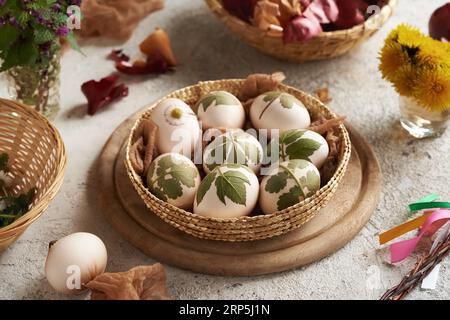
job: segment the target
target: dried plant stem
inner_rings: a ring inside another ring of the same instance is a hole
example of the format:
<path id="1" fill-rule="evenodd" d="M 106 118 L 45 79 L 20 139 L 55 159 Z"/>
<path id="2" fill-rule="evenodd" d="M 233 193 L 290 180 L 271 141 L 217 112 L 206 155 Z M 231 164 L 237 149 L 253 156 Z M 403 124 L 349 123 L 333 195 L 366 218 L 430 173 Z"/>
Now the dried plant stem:
<path id="1" fill-rule="evenodd" d="M 450 252 L 450 233 L 435 249 L 418 260 L 415 266 L 402 280 L 398 285 L 390 289 L 384 293 L 380 300 L 401 300 L 419 284 L 422 282 L 422 281 Z"/>

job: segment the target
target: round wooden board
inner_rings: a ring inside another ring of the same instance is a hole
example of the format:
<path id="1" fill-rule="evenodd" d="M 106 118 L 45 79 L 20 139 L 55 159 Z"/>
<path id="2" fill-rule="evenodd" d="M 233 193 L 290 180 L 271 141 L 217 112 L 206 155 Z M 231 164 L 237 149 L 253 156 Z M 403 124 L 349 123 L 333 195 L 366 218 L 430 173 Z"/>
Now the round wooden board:
<path id="1" fill-rule="evenodd" d="M 318 260 L 334 252 L 353 239 L 367 222 L 375 209 L 379 199 L 381 180 L 381 174 L 378 162 L 370 146 L 351 126 L 347 125 L 353 145 L 352 155 L 347 172 L 336 193 L 327 206 L 320 211 L 316 216 L 301 228 L 275 238 L 249 242 L 228 242 L 197 239 L 167 224 L 146 208 L 131 184 L 126 173 L 124 162 L 124 143 L 133 124 L 143 110 L 141 110 L 122 123 L 114 132 L 106 144 L 99 158 L 98 171 L 101 210 L 112 225 L 123 237 L 146 254 L 160 262 L 196 272 L 219 275 L 248 276 L 278 272 L 305 265 Z"/>

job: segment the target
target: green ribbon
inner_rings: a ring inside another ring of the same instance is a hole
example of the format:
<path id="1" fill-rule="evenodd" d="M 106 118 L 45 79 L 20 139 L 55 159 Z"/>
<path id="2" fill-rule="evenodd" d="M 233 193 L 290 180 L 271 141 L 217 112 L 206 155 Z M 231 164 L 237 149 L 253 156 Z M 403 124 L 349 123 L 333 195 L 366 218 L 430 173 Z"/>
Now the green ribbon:
<path id="1" fill-rule="evenodd" d="M 424 197 L 413 203 L 409 204 L 409 208 L 411 212 L 414 212 L 422 210 L 431 209 L 436 209 L 445 208 L 450 209 L 450 203 L 448 202 L 436 202 L 436 200 L 440 197 L 437 193 L 433 193 Z"/>

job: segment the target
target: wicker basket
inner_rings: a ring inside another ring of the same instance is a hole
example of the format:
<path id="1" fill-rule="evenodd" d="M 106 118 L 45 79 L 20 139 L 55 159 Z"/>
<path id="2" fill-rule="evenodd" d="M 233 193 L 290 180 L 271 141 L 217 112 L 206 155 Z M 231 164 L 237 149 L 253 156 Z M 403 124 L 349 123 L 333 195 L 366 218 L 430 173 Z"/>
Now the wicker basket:
<path id="1" fill-rule="evenodd" d="M 307 61 L 328 59 L 336 57 L 344 54 L 373 35 L 377 30 L 381 28 L 392 15 L 399 0 L 379 0 L 380 12 L 371 16 L 364 24 L 358 25 L 350 29 L 322 33 L 316 37 L 307 41 L 294 43 L 284 44 L 282 39 L 279 37 L 268 36 L 266 32 L 232 15 L 223 8 L 221 0 L 205 0 L 210 8 L 229 29 L 244 41 L 261 51 L 269 55 L 282 59 L 301 63 Z"/>
<path id="2" fill-rule="evenodd" d="M 0 154 L 6 152 L 9 156 L 10 161 L 9 166 L 11 176 L 12 174 L 14 188 L 11 193 L 18 194 L 26 192 L 36 186 L 37 192 L 31 210 L 11 224 L 0 229 L 0 250 L 4 249 L 17 239 L 26 229 L 33 222 L 43 213 L 58 191 L 62 183 L 66 164 L 65 147 L 57 130 L 41 115 L 33 109 L 24 105 L 8 100 L 0 99 Z"/>
<path id="3" fill-rule="evenodd" d="M 172 93 L 151 105 L 136 122 L 130 134 L 127 144 L 126 165 L 128 174 L 134 187 L 148 208 L 166 222 L 179 229 L 196 237 L 213 240 L 232 241 L 249 241 L 268 238 L 279 235 L 300 227 L 314 216 L 320 208 L 326 205 L 335 192 L 341 179 L 345 173 L 351 152 L 351 145 L 348 133 L 343 124 L 339 128 L 339 136 L 341 142 L 339 146 L 339 161 L 337 169 L 332 179 L 313 196 L 292 207 L 268 215 L 264 215 L 225 219 L 205 217 L 188 212 L 162 201 L 153 195 L 144 185 L 142 179 L 134 170 L 131 164 L 129 154 L 131 146 L 135 139 L 135 132 L 142 120 L 150 118 L 152 110 L 161 100 L 172 97 L 182 99 L 192 107 L 201 96 L 211 91 L 222 90 L 237 94 L 244 80 L 240 79 L 231 79 L 205 82 L 178 90 Z M 305 104 L 313 119 L 320 113 L 329 119 L 337 116 L 318 100 L 300 90 L 284 85 L 280 85 L 279 90 L 289 93 L 295 96 Z"/>

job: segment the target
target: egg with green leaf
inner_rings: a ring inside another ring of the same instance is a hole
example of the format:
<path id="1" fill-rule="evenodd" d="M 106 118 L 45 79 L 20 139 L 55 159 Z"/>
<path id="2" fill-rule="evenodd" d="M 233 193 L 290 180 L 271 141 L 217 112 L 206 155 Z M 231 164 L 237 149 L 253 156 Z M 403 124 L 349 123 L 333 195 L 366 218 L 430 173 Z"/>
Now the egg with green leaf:
<path id="1" fill-rule="evenodd" d="M 296 159 L 303 159 L 312 162 L 316 167 L 320 169 L 327 159 L 329 152 L 329 147 L 327 142 L 323 136 L 313 131 L 307 130 L 294 129 L 283 132 L 279 137 L 278 144 L 276 138 L 272 139 L 271 143 L 267 145 L 267 152 L 269 156 L 275 151 L 280 152 L 278 154 L 280 161 L 286 161 Z"/>
<path id="2" fill-rule="evenodd" d="M 218 128 L 226 129 L 239 128 L 243 128 L 245 123 L 245 111 L 240 101 L 235 96 L 228 92 L 224 91 L 215 91 L 207 94 L 198 100 L 197 104 L 194 108 L 202 125 L 203 129 Z"/>
<path id="3" fill-rule="evenodd" d="M 320 174 L 317 168 L 310 162 L 305 160 L 297 159 L 283 162 L 278 164 L 270 171 L 268 175 L 264 177 L 261 183 L 260 190 L 259 204 L 262 210 L 266 215 L 277 211 L 283 210 L 294 205 L 315 194 L 320 188 Z"/>
<path id="4" fill-rule="evenodd" d="M 305 129 L 310 126 L 311 120 L 308 111 L 302 102 L 292 95 L 287 93 L 276 91 L 272 91 L 259 95 L 253 102 L 250 108 L 250 118 L 253 125 L 256 129 L 268 129 L 268 137 L 271 137 L 270 129 L 279 129 L 280 134 L 291 129 Z"/>
<path id="5" fill-rule="evenodd" d="M 258 179 L 251 169 L 245 166 L 236 164 L 228 164 L 217 167 L 208 174 L 202 181 L 198 189 L 195 199 L 193 213 L 207 217 L 226 218 L 232 218 L 245 216 L 249 215 L 257 204 L 259 189 L 259 184 Z"/>
<path id="6" fill-rule="evenodd" d="M 263 155 L 263 150 L 261 145 L 257 139 L 250 134 L 239 129 L 231 130 L 215 138 L 205 149 L 203 156 L 203 167 L 206 173 L 210 172 L 215 168 L 223 164 L 238 164 L 245 165 L 250 168 L 253 172 L 258 173 L 261 163 Z"/>
<path id="7" fill-rule="evenodd" d="M 167 153 L 161 155 L 154 159 L 149 168 L 147 176 L 147 187 L 151 193 L 160 199 L 182 209 L 188 210 L 192 209 L 196 193 L 201 181 L 198 169 L 190 159 L 178 153 Z"/>

